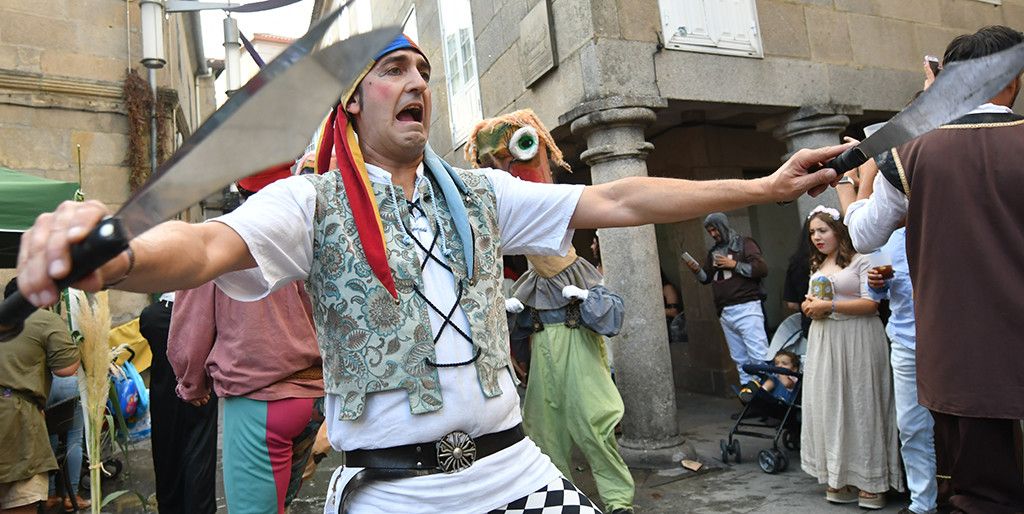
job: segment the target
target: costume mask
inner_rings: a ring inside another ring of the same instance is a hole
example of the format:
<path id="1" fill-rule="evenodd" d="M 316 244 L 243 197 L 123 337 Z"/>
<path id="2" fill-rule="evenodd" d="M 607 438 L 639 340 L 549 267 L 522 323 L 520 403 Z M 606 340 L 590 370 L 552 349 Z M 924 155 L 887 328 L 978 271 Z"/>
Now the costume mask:
<path id="1" fill-rule="evenodd" d="M 561 152 L 555 144 L 550 134 L 533 112 L 528 108 L 481 121 L 472 131 L 465 152 L 466 159 L 476 167 L 491 167 L 504 170 L 525 181 L 549 183 L 553 182 L 550 168 L 549 159 L 559 166 L 571 172 L 569 165 L 564 162 Z"/>
<path id="2" fill-rule="evenodd" d="M 563 160 L 562 153 L 545 127 L 529 108 L 479 122 L 471 132 L 464 156 L 474 167 L 490 167 L 503 170 L 525 181 L 548 183 L 553 183 L 549 160 L 571 172 L 570 166 Z M 575 261 L 577 257 L 573 247 L 566 256 L 526 256 L 539 275 L 549 278 L 555 276 Z"/>

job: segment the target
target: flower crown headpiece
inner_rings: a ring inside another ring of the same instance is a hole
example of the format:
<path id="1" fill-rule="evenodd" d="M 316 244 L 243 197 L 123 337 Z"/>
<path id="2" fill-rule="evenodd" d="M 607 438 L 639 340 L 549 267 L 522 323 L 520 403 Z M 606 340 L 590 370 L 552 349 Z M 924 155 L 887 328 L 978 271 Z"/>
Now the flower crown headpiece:
<path id="1" fill-rule="evenodd" d="M 828 215 L 835 221 L 839 221 L 841 216 L 839 211 L 837 209 L 823 206 L 824 205 L 819 205 L 810 211 L 807 217 L 809 219 L 818 213 L 824 213 Z"/>

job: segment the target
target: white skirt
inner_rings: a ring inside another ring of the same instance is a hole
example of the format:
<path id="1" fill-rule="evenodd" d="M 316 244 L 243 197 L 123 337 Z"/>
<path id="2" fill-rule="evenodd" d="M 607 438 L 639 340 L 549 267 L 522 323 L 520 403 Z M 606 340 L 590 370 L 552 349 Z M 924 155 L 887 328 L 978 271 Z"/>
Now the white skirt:
<path id="1" fill-rule="evenodd" d="M 881 493 L 893 488 L 903 491 L 892 379 L 887 341 L 880 319 L 872 315 L 841 320 L 827 319 L 813 321 L 808 335 L 808 349 L 804 364 L 802 413 L 801 464 L 804 471 L 833 488 L 853 486 L 870 493 Z"/>

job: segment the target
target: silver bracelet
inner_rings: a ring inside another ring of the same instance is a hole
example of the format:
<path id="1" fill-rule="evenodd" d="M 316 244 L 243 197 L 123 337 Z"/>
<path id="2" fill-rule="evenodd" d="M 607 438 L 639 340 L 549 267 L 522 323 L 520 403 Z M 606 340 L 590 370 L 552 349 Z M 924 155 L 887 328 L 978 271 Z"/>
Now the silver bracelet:
<path id="1" fill-rule="evenodd" d="M 127 279 L 134 268 L 135 264 L 135 256 L 134 252 L 129 244 L 124 252 L 127 253 L 129 260 L 129 265 L 127 269 L 123 275 L 118 279 L 112 282 L 108 283 L 104 285 L 104 289 L 107 289 L 120 283 Z"/>

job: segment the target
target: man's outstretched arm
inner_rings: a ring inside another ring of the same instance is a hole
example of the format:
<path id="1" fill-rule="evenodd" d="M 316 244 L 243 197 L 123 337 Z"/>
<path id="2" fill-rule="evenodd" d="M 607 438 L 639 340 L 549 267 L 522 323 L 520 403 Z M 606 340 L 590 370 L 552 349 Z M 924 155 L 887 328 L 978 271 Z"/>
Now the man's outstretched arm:
<path id="1" fill-rule="evenodd" d="M 634 226 L 652 223 L 669 223 L 691 219 L 716 211 L 728 211 L 756 204 L 793 200 L 807 191 L 818 192 L 837 179 L 836 171 L 828 169 L 813 173 L 807 171 L 838 155 L 853 144 L 846 144 L 813 150 L 800 150 L 770 176 L 749 180 L 722 180 L 700 181 L 650 177 L 632 177 L 585 188 L 570 222 L 570 228 L 594 228 Z"/>
<path id="2" fill-rule="evenodd" d="M 119 289 L 141 292 L 152 292 L 194 288 L 226 272 L 254 267 L 256 263 L 243 239 L 229 227 L 221 223 L 190 224 L 174 221 L 161 224 L 131 241 L 135 263 L 126 279 L 117 285 Z M 80 241 L 109 211 L 102 203 L 91 202 L 65 202 L 54 212 L 40 216 L 33 228 L 23 235 L 19 253 L 19 288 L 35 306 L 52 305 L 58 299 L 54 281 L 67 276 L 70 270 L 69 245 Z M 123 253 L 74 285 L 86 291 L 98 291 L 106 284 L 124 277 L 129 268 L 128 253 Z"/>

